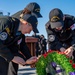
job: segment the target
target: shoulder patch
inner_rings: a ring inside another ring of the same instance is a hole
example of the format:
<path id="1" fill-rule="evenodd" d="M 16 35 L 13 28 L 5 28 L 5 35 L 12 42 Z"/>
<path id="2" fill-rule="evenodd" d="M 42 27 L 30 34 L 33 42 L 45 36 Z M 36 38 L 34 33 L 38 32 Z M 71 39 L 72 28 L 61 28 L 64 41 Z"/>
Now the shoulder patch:
<path id="1" fill-rule="evenodd" d="M 0 32 L 0 39 L 2 40 L 6 40 L 8 35 L 6 32 L 2 32 L 1 34 Z"/>
<path id="2" fill-rule="evenodd" d="M 75 22 L 74 24 L 70 26 L 71 30 L 74 30 L 75 28 Z"/>
<path id="3" fill-rule="evenodd" d="M 53 35 L 49 35 L 49 38 L 48 38 L 50 42 L 53 42 L 55 40 L 55 36 Z"/>

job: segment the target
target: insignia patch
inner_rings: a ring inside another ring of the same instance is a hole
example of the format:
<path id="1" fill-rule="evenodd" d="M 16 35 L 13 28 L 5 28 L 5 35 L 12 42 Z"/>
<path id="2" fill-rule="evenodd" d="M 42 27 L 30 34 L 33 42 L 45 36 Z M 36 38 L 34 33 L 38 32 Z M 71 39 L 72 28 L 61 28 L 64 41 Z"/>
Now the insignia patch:
<path id="1" fill-rule="evenodd" d="M 6 32 L 2 32 L 1 34 L 0 32 L 0 39 L 2 40 L 6 40 L 8 35 Z"/>
<path id="2" fill-rule="evenodd" d="M 52 42 L 55 40 L 55 36 L 53 35 L 49 35 L 49 41 Z"/>
<path id="3" fill-rule="evenodd" d="M 22 37 L 20 40 L 18 40 L 17 44 L 19 45 L 22 41 Z"/>
<path id="4" fill-rule="evenodd" d="M 75 25 L 74 23 L 71 27 L 70 25 L 71 30 L 74 30 L 75 29 Z"/>

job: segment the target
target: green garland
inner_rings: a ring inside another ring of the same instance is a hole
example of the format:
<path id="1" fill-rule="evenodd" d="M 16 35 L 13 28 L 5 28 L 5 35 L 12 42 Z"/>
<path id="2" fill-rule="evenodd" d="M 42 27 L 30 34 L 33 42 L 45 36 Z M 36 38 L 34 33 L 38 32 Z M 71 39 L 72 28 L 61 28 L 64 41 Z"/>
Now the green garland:
<path id="1" fill-rule="evenodd" d="M 46 70 L 46 66 L 47 68 L 48 63 L 53 62 L 57 63 L 57 64 L 61 65 L 62 68 L 65 69 L 66 74 L 69 75 L 69 72 L 74 72 L 75 70 L 75 65 L 74 63 L 74 68 L 71 66 L 73 66 L 71 61 L 70 63 L 70 58 L 69 58 L 64 54 L 60 52 L 56 51 L 50 51 L 41 56 L 39 60 L 36 64 L 36 71 L 38 75 L 47 75 Z"/>

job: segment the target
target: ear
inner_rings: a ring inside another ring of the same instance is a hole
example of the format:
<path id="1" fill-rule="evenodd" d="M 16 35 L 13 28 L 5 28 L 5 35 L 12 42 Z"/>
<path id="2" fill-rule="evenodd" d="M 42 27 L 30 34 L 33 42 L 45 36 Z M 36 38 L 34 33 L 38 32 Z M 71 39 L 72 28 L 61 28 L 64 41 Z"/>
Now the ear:
<path id="1" fill-rule="evenodd" d="M 21 24 L 22 24 L 26 25 L 27 23 L 28 22 L 22 19 L 20 19 Z"/>
<path id="2" fill-rule="evenodd" d="M 20 23 L 21 27 L 22 26 L 27 24 L 24 24 L 21 20 Z"/>
<path id="3" fill-rule="evenodd" d="M 23 16 L 23 14 L 21 14 L 20 17 L 21 19 Z"/>

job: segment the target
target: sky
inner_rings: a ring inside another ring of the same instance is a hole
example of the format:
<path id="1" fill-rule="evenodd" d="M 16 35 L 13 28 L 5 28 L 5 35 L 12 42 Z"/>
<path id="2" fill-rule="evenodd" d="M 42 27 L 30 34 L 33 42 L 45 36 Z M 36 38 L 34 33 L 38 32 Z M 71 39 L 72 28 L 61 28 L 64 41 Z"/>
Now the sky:
<path id="1" fill-rule="evenodd" d="M 15 13 L 20 10 L 24 9 L 28 3 L 29 4 L 31 2 L 35 2 L 39 4 L 41 9 L 40 12 L 41 13 L 43 17 L 42 18 L 38 18 L 38 28 L 39 32 L 38 35 L 39 35 L 43 34 L 47 39 L 47 33 L 46 32 L 45 25 L 49 19 L 49 13 L 52 9 L 57 8 L 61 9 L 64 14 L 68 14 L 73 15 L 75 16 L 75 0 L 0 0 L 0 11 L 1 11 L 5 14 L 3 15 L 7 15 L 7 12 L 10 12 L 10 16 L 11 15 Z M 30 35 L 29 34 L 26 36 L 30 36 L 34 33 L 32 31 Z"/>

